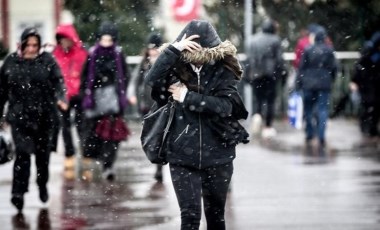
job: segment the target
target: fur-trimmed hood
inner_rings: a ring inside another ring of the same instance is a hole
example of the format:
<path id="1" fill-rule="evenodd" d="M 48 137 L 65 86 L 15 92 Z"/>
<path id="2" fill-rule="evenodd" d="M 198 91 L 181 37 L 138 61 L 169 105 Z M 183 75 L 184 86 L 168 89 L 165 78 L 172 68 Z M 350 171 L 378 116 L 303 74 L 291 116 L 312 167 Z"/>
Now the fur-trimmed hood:
<path id="1" fill-rule="evenodd" d="M 182 52 L 180 58 L 182 62 L 189 63 L 201 63 L 203 64 L 218 61 L 224 60 L 226 68 L 230 69 L 240 80 L 242 73 L 242 69 L 237 59 L 237 49 L 230 41 L 226 40 L 226 41 L 220 43 L 216 46 L 211 48 L 203 48 L 198 52 L 192 53 L 186 50 Z M 165 42 L 159 49 L 160 53 L 171 44 Z"/>
<path id="2" fill-rule="evenodd" d="M 181 60 L 187 63 L 208 63 L 212 61 L 218 61 L 224 59 L 225 56 L 236 56 L 237 51 L 236 47 L 229 41 L 227 40 L 223 42 L 222 42 L 217 46 L 210 48 L 203 48 L 198 52 L 192 53 L 186 50 L 181 53 Z M 161 52 L 171 44 L 169 43 L 164 43 L 161 47 L 160 45 L 159 51 Z"/>

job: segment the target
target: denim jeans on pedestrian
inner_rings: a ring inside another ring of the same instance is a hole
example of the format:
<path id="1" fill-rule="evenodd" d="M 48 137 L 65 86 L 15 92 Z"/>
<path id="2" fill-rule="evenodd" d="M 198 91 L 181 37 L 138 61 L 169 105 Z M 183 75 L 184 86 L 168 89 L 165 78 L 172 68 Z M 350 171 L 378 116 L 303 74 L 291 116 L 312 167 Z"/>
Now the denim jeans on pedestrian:
<path id="1" fill-rule="evenodd" d="M 304 108 L 304 114 L 306 125 L 305 129 L 306 133 L 306 140 L 310 140 L 317 135 L 319 140 L 321 144 L 325 144 L 325 135 L 326 125 L 328 117 L 329 111 L 329 101 L 330 93 L 329 91 L 311 90 L 303 90 Z"/>
<path id="2" fill-rule="evenodd" d="M 208 230 L 225 230 L 225 221 L 224 216 L 226 199 L 229 186 L 233 172 L 233 162 L 226 164 L 204 169 L 199 169 L 170 164 L 170 170 L 173 184 L 177 197 L 181 212 L 181 230 L 198 230 L 200 225 L 201 215 L 201 200 L 203 196 L 204 209 Z"/>

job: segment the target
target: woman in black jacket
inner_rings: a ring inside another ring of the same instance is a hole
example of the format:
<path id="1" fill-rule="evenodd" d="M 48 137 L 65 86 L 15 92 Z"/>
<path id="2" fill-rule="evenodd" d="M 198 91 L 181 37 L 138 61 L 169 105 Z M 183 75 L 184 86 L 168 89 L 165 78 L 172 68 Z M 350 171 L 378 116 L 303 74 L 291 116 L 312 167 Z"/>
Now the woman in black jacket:
<path id="1" fill-rule="evenodd" d="M 35 160 L 37 171 L 37 184 L 39 188 L 39 197 L 42 202 L 46 202 L 48 198 L 47 184 L 49 176 L 49 163 L 50 153 L 55 147 L 56 136 L 58 128 L 58 114 L 57 105 L 63 110 L 67 110 L 67 105 L 64 96 L 62 75 L 58 66 L 53 57 L 49 54 L 45 52 L 40 53 L 41 43 L 41 37 L 35 28 L 26 28 L 21 36 L 21 44 L 19 50 L 11 54 L 5 59 L 0 71 L 0 112 L 3 113 L 5 103 L 8 102 L 8 112 L 5 120 L 11 125 L 12 134 L 16 149 L 16 154 L 13 172 L 12 195 L 11 202 L 20 212 L 24 204 L 24 195 L 28 190 L 31 162 L 31 154 L 35 155 Z"/>
<path id="2" fill-rule="evenodd" d="M 222 42 L 215 30 L 208 21 L 192 20 L 184 29 L 173 44 L 166 46 L 147 75 L 145 80 L 152 88 L 152 97 L 160 105 L 164 105 L 171 95 L 177 103 L 175 115 L 166 143 L 166 150 L 167 160 L 170 164 L 170 169 L 172 180 L 181 211 L 181 229 L 199 229 L 201 214 L 201 197 L 203 197 L 204 207 L 208 229 L 225 229 L 224 211 L 226 198 L 233 171 L 233 162 L 236 144 L 240 142 L 247 142 L 248 134 L 239 123 L 238 119 L 246 119 L 248 114 L 237 91 L 237 84 L 241 78 L 242 71 L 236 56 L 236 47 L 228 41 Z"/>

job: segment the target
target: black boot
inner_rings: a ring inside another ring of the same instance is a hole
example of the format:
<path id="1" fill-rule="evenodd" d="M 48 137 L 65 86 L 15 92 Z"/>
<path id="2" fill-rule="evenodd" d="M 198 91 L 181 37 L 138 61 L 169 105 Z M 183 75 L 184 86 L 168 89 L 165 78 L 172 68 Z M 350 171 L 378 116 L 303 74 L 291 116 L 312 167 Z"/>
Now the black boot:
<path id="1" fill-rule="evenodd" d="M 24 205 L 24 201 L 23 194 L 12 194 L 11 202 L 18 210 L 20 213 L 22 210 Z"/>
<path id="2" fill-rule="evenodd" d="M 46 185 L 44 186 L 40 186 L 39 189 L 39 197 L 42 202 L 45 203 L 47 202 L 49 198 L 48 191 Z"/>

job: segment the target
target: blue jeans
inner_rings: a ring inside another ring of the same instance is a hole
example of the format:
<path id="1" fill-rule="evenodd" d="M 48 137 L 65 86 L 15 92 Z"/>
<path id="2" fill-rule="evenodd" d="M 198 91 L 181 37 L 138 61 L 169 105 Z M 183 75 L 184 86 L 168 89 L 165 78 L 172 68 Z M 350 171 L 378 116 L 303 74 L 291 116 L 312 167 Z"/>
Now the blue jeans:
<path id="1" fill-rule="evenodd" d="M 303 90 L 304 110 L 304 116 L 306 124 L 305 130 L 306 134 L 306 140 L 311 140 L 317 135 L 319 139 L 320 143 L 325 144 L 325 135 L 326 125 L 328 117 L 329 111 L 329 99 L 330 95 L 329 91 L 309 90 Z"/>

